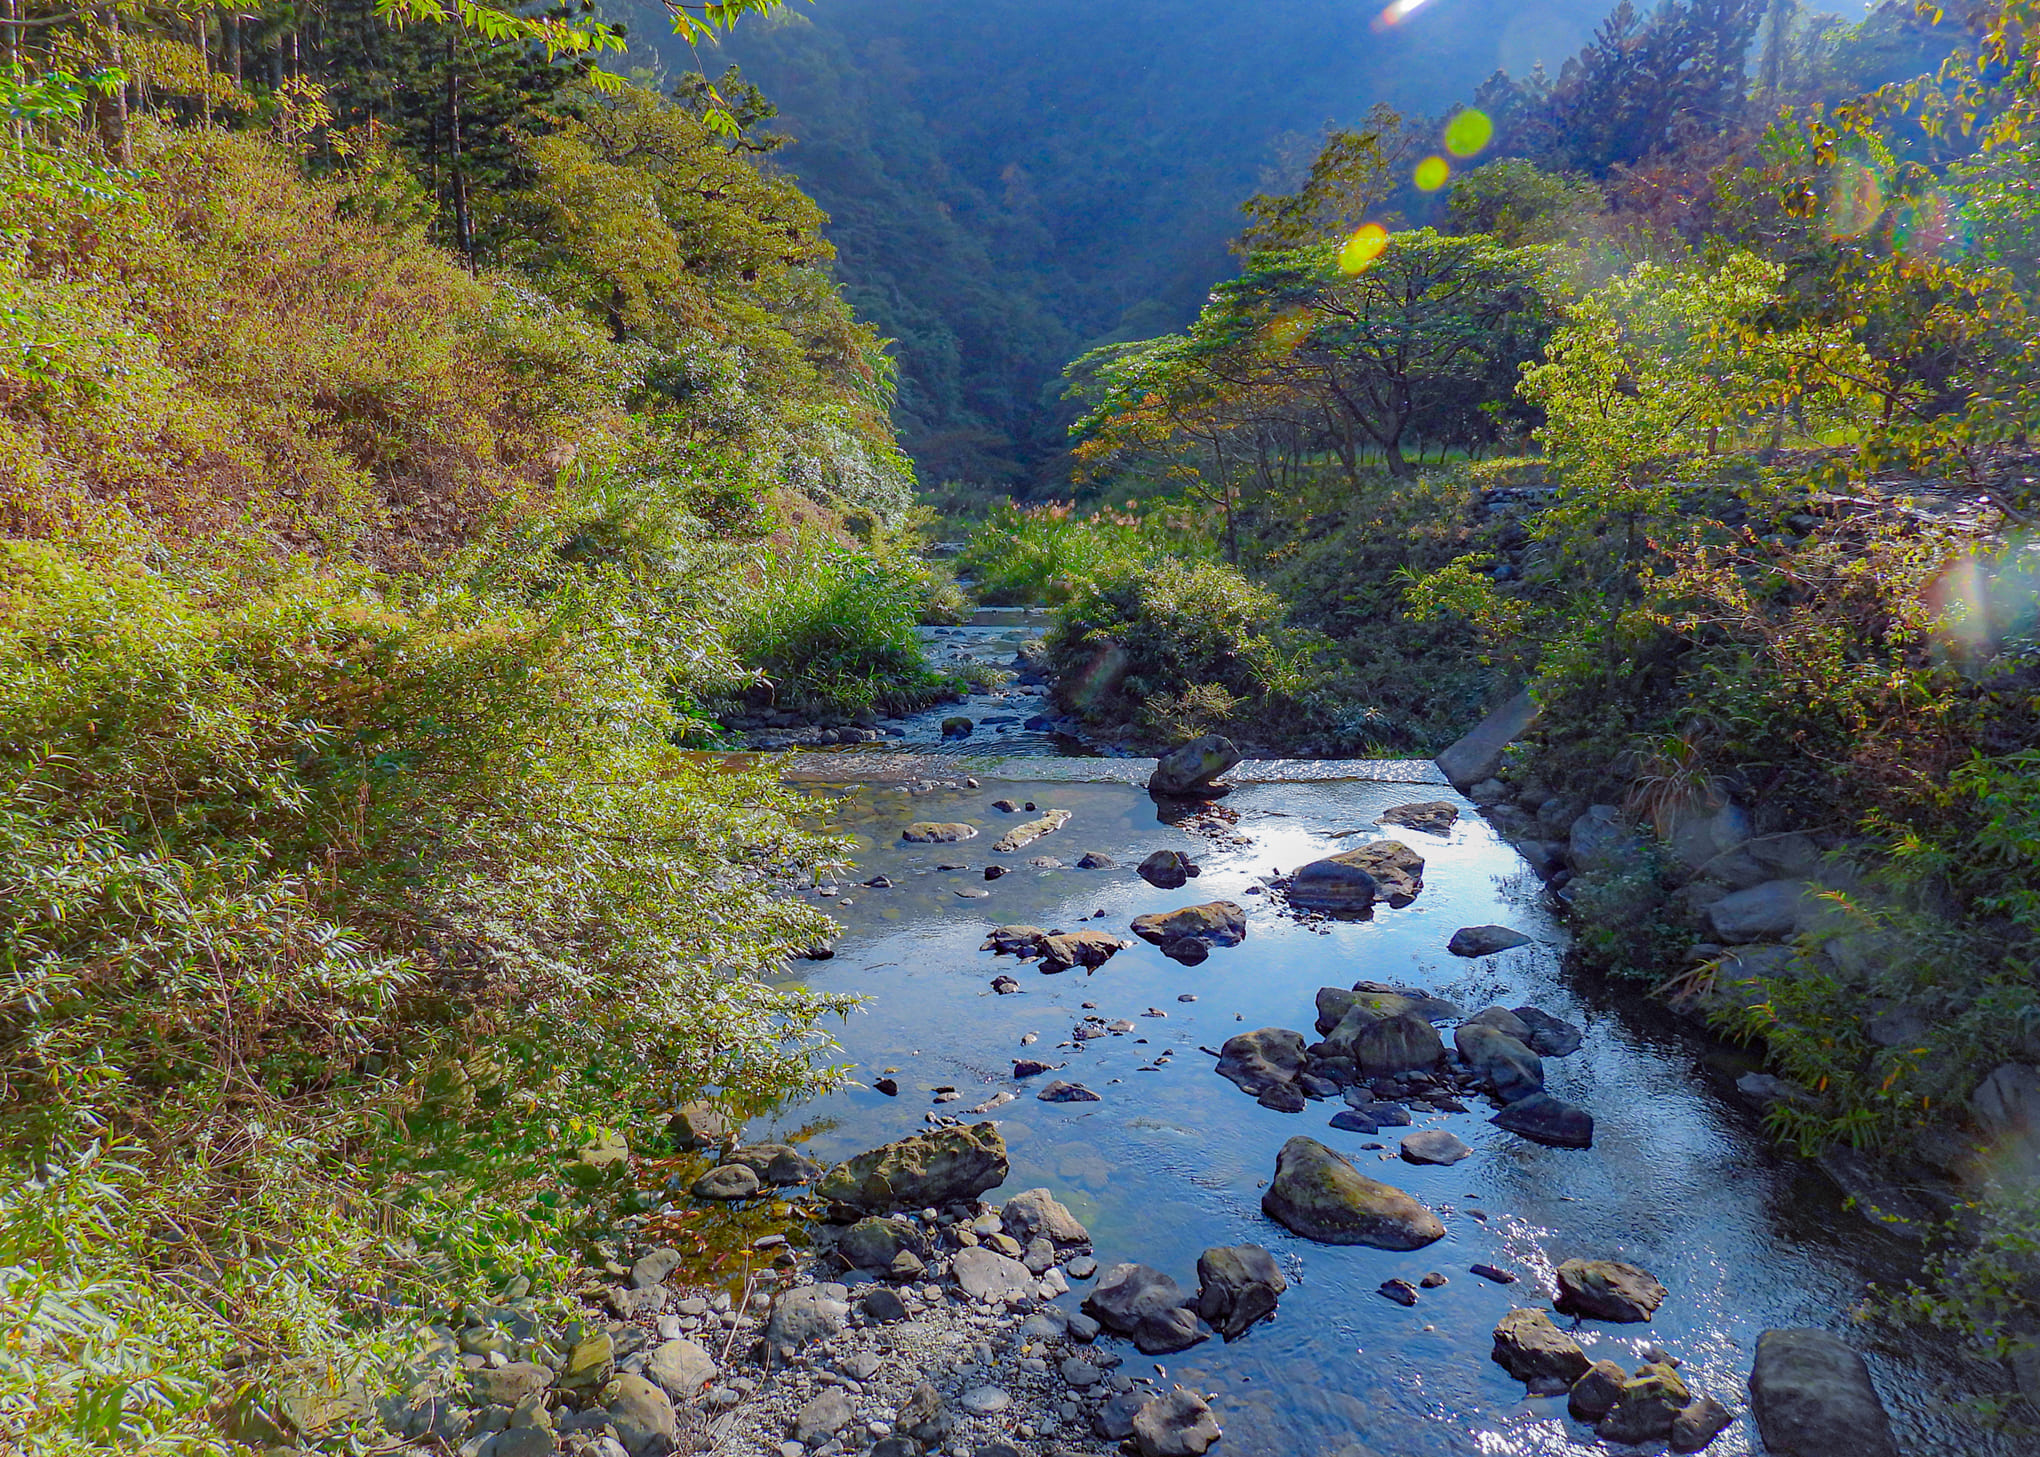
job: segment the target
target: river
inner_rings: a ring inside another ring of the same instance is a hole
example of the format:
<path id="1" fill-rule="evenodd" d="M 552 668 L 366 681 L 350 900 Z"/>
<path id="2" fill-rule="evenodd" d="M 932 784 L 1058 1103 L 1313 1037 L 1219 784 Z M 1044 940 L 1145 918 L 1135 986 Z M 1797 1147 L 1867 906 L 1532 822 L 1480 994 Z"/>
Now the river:
<path id="1" fill-rule="evenodd" d="M 1940 1344 L 1852 1321 L 1869 1283 L 1903 1280 L 1917 1256 L 1848 1211 L 1823 1175 L 1775 1151 L 1731 1083 L 1752 1061 L 1693 1035 L 1640 995 L 1571 978 L 1560 963 L 1567 939 L 1525 864 L 1426 762 L 1253 762 L 1235 771 L 1219 837 L 1169 823 L 1143 789 L 1145 761 L 1069 756 L 1070 742 L 1023 726 L 1043 710 L 1038 693 L 1019 689 L 908 720 L 883 751 L 788 756 L 787 773 L 822 796 L 827 824 L 856 841 L 856 871 L 819 900 L 845 927 L 832 959 L 808 969 L 810 985 L 866 999 L 838 1034 L 854 1085 L 754 1121 L 747 1137 L 793 1139 L 824 1164 L 922 1129 L 1004 1090 L 1019 1096 L 994 1112 L 1013 1159 L 1006 1191 L 1045 1185 L 1090 1227 L 1102 1264 L 1138 1259 L 1194 1286 L 1197 1253 L 1212 1244 L 1259 1243 L 1277 1255 L 1291 1284 L 1273 1323 L 1160 1360 L 1171 1378 L 1213 1395 L 1227 1456 L 1607 1452 L 1555 1399 L 1533 1399 L 1488 1356 L 1495 1322 L 1513 1306 L 1547 1302 L 1555 1264 L 1572 1257 L 1622 1259 L 1653 1272 L 1671 1293 L 1650 1325 L 1583 1325 L 1587 1353 L 1633 1366 L 1649 1344 L 1680 1358 L 1688 1383 L 1740 1413 L 1710 1452 L 1760 1452 L 1745 1379 L 1760 1330 L 1797 1324 L 1838 1330 L 1864 1353 L 1911 1457 L 2010 1453 L 1960 1414 L 1965 1368 Z M 1370 1137 L 1327 1127 L 1336 1099 L 1290 1115 L 1266 1109 L 1214 1073 L 1207 1053 L 1238 1031 L 1273 1025 L 1311 1033 L 1316 990 L 1365 978 L 1423 988 L 1465 1008 L 1531 1003 L 1582 1028 L 1584 1047 L 1545 1064 L 1551 1091 L 1595 1116 L 1591 1150 L 1547 1149 L 1489 1125 L 1490 1107 L 1417 1117 L 1472 1144 L 1474 1155 L 1453 1167 L 1410 1166 L 1396 1155 L 1401 1128 Z M 1449 1233 L 1412 1254 L 1311 1244 L 1263 1217 L 1258 1202 L 1283 1141 L 1302 1132 L 1432 1207 Z M 1052 976 L 978 948 L 994 924 L 1125 930 L 1133 915 L 1219 898 L 1248 908 L 1247 940 L 1188 968 L 1139 943 L 1095 971 Z M 1409 842 L 1428 861 L 1417 901 L 1363 920 L 1303 922 L 1270 903 L 1260 879 L 1379 835 Z M 1040 618 L 1007 612 L 930 638 L 942 654 L 1004 661 Z M 991 808 L 1002 797 L 1071 812 L 1067 826 L 1017 854 L 994 854 L 990 843 L 1019 818 Z M 1102 1096 L 1098 1103 L 1046 1104 L 1009 1074 L 1021 1054 L 1056 1062 Z M 1456 802 L 1463 813 L 1449 837 L 1371 828 L 1385 808 L 1430 798 Z M 1534 937 L 1530 947 L 1469 962 L 1444 949 L 1457 927 L 1506 924 Z M 1164 847 L 1186 850 L 1203 872 L 1179 891 L 1155 890 L 1130 868 Z M 966 821 L 984 833 L 956 845 L 902 845 L 899 831 L 915 820 Z M 1448 1277 L 1407 1310 L 1376 1293 L 1385 1278 Z M 1131 1020 L 1133 1031 L 1066 1046 L 1086 1015 Z M 941 718 L 1011 719 L 944 746 Z M 1505 1288 L 1468 1273 L 1479 1262 L 1518 1272 L 1522 1283 Z M 1073 869 L 1084 851 L 1111 856 L 1117 869 Z M 1001 997 L 989 985 L 1005 972 L 1024 989 Z M 870 1085 L 896 1077 L 897 1097 Z"/>

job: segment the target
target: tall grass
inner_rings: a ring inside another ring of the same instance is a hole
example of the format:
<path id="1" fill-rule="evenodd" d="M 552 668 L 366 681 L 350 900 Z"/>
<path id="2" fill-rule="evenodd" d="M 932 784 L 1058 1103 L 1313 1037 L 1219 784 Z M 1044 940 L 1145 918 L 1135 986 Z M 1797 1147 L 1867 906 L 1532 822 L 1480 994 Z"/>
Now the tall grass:
<path id="1" fill-rule="evenodd" d="M 1066 503 L 1024 507 L 1010 501 L 999 504 L 972 534 L 957 562 L 959 573 L 970 579 L 980 602 L 1007 605 L 1065 603 L 1125 566 L 1163 554 L 1203 555 L 1196 543 L 1174 540 L 1152 524 L 1130 514 L 1103 512 L 1084 517 Z"/>

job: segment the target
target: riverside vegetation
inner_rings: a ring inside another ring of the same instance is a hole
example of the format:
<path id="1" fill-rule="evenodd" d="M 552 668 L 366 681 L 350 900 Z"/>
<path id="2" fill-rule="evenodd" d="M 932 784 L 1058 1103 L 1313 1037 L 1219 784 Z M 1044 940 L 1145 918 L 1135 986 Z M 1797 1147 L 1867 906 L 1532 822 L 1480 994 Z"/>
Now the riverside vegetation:
<path id="1" fill-rule="evenodd" d="M 604 33 L 584 17 L 412 11 L 400 30 L 362 6 L 238 14 L 130 6 L 9 21 L 0 99 L 0 953 L 0 1444 L 17 1451 L 208 1452 L 287 1438 L 337 1394 L 373 1392 L 420 1322 L 509 1288 L 559 1302 L 597 1222 L 636 1196 L 575 1152 L 606 1147 L 704 1085 L 756 1100 L 827 1080 L 825 1021 L 844 1004 L 766 982 L 829 927 L 780 888 L 841 854 L 768 774 L 685 751 L 718 742 L 717 716 L 763 702 L 842 717 L 947 693 L 919 658 L 912 627 L 939 588 L 902 545 L 912 477 L 888 424 L 892 366 L 835 291 L 819 209 L 768 167 L 748 92 L 605 77 L 589 61 Z"/>
<path id="2" fill-rule="evenodd" d="M 1065 705 L 1129 747 L 1215 729 L 1275 752 L 1437 753 L 1520 686 L 1515 746 L 1463 781 L 1573 915 L 1581 968 L 1636 979 L 1764 1055 L 1780 1076 L 1745 1081 L 1779 1137 L 1828 1166 L 1872 1220 L 1929 1242 L 1928 1277 L 1873 1303 L 1872 1314 L 1938 1323 L 2011 1365 L 2040 1403 L 2040 1285 L 2032 1261 L 2040 1151 L 2040 875 L 2033 547 L 2040 356 L 2033 329 L 2040 187 L 2040 58 L 2031 6 L 2012 2 L 1959 18 L 1922 8 L 1916 66 L 1865 92 L 1820 65 L 1841 34 L 1785 5 L 1623 7 L 1556 79 L 1498 80 L 1436 124 L 1389 118 L 1334 136 L 1296 193 L 1253 199 L 1240 276 L 1220 283 L 1186 331 L 1097 349 L 1069 367 L 1078 506 L 995 510 L 965 549 L 964 571 L 1003 590 L 1061 603 L 1050 639 Z M 1410 176 L 1449 199 L 1437 229 L 1398 226 Z"/>

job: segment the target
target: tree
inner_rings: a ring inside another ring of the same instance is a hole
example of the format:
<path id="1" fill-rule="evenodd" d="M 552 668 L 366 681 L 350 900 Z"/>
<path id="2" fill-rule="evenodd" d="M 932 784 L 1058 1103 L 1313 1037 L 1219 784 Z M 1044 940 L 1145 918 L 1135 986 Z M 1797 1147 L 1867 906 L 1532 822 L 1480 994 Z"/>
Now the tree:
<path id="1" fill-rule="evenodd" d="M 1281 195 L 1255 194 L 1240 208 L 1252 221 L 1231 246 L 1239 254 L 1296 247 L 1344 238 L 1375 216 L 1383 203 L 1402 185 L 1409 161 L 1418 151 L 1412 129 L 1400 114 L 1384 104 L 1376 104 L 1362 127 L 1332 129 L 1297 192 Z"/>
<path id="2" fill-rule="evenodd" d="M 1582 241 L 1607 210 L 1602 190 L 1582 177 L 1548 172 L 1521 158 L 1500 158 L 1456 177 L 1446 198 L 1450 221 L 1445 231 L 1458 235 L 1488 235 L 1506 247 Z"/>

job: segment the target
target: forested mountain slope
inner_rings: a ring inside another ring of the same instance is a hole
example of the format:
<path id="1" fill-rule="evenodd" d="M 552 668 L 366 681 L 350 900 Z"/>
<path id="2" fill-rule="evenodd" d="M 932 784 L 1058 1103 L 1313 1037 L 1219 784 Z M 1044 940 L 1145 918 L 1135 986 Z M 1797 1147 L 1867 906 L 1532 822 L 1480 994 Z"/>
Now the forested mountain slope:
<path id="1" fill-rule="evenodd" d="M 1600 0 L 1559 0 L 1532 8 L 1493 0 L 1434 0 L 1390 26 L 1373 9 L 1315 0 L 1275 0 L 1255 6 L 1249 24 L 1218 24 L 1211 8 L 1181 0 L 1130 0 L 1100 7 L 1069 0 L 839 0 L 740 29 L 707 66 L 734 59 L 780 108 L 783 128 L 799 140 L 782 158 L 830 214 L 840 273 L 859 312 L 898 344 L 903 384 L 897 420 L 926 477 L 1021 480 L 1058 449 L 1066 419 L 1055 407 L 1062 364 L 1093 343 L 1151 335 L 1186 321 L 1224 267 L 1224 241 L 1239 230 L 1239 202 L 1307 161 L 1327 123 L 1352 124 L 1380 101 L 1412 114 L 1444 114 L 1499 68 L 1525 74 L 1540 60 L 1554 71 L 1605 13 Z M 616 11 L 675 71 L 697 63 L 649 9 Z"/>

